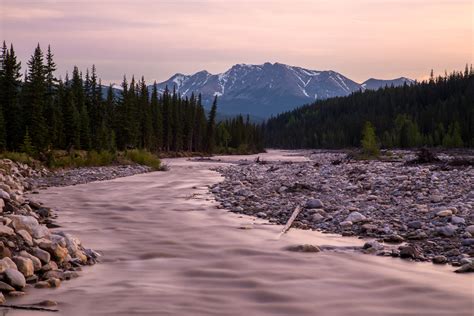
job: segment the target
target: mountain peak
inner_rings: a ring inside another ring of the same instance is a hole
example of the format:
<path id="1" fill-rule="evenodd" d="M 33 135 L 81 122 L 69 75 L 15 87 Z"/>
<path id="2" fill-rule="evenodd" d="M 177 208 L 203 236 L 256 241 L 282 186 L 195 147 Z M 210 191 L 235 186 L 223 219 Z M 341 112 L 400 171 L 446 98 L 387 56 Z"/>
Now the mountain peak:
<path id="1" fill-rule="evenodd" d="M 163 91 L 165 86 L 174 87 L 181 96 L 189 96 L 193 93 L 202 95 L 203 105 L 209 107 L 214 96 L 219 96 L 219 112 L 227 114 L 249 114 L 261 117 L 268 117 L 320 99 L 347 95 L 355 91 L 393 84 L 382 80 L 371 78 L 361 85 L 335 71 L 318 71 L 276 62 L 266 62 L 260 65 L 240 63 L 234 65 L 223 73 L 217 74 L 211 74 L 207 71 L 203 70 L 192 75 L 176 74 L 166 81 L 158 84 L 159 91 Z M 397 84 L 411 81 L 406 78 L 402 77 L 392 80 Z"/>

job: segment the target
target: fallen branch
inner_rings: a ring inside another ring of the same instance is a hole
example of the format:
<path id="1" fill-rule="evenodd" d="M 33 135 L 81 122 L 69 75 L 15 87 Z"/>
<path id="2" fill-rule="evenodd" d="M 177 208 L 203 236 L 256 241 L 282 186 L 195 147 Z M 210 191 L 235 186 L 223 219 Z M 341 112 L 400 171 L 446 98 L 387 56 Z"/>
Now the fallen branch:
<path id="1" fill-rule="evenodd" d="M 284 234 L 290 229 L 292 224 L 298 215 L 301 211 L 302 210 L 301 206 L 298 205 L 294 210 L 291 216 L 281 232 L 280 233 L 277 238 L 279 238 Z"/>
<path id="2" fill-rule="evenodd" d="M 2 304 L 1 306 L 0 304 L 0 308 L 9 308 L 14 309 L 29 310 L 40 311 L 55 312 L 59 312 L 59 310 L 55 309 L 51 309 L 47 308 L 34 306 L 28 305 L 18 305 Z"/>

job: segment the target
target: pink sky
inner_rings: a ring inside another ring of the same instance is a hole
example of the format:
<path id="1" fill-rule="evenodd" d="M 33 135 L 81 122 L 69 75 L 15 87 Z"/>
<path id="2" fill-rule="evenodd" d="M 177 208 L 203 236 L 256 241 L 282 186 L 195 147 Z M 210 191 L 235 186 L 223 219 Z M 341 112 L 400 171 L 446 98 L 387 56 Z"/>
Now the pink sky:
<path id="1" fill-rule="evenodd" d="M 8 43 L 12 41 L 24 67 L 37 42 L 46 47 L 50 42 L 61 76 L 75 64 L 84 70 L 94 63 L 104 82 L 119 82 L 124 74 L 144 75 L 147 82 L 164 80 L 177 72 L 188 74 L 205 69 L 213 73 L 223 72 L 235 63 L 250 63 L 279 62 L 317 70 L 335 70 L 360 83 L 370 77 L 389 79 L 402 76 L 418 79 L 426 77 L 432 67 L 436 73 L 463 69 L 466 63 L 474 63 L 474 17 L 472 0 L 212 0 L 101 0 L 0 0 L 0 36 Z"/>

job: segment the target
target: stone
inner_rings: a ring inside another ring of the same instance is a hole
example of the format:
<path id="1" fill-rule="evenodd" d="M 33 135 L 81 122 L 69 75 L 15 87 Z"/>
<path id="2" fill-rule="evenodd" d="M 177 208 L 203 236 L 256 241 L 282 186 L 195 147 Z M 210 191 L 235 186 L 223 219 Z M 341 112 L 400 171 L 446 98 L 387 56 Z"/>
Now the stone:
<path id="1" fill-rule="evenodd" d="M 32 233 L 33 228 L 39 225 L 38 221 L 34 217 L 30 216 L 20 215 L 11 215 L 7 217 L 12 220 L 12 225 L 16 232 L 17 231 L 22 229 L 26 230 L 30 233 Z"/>
<path id="2" fill-rule="evenodd" d="M 0 291 L 3 292 L 8 292 L 15 291 L 15 288 L 4 282 L 0 281 Z"/>
<path id="3" fill-rule="evenodd" d="M 458 227 L 450 224 L 447 225 L 442 227 L 440 227 L 436 228 L 436 230 L 437 234 L 446 237 L 453 237 Z"/>
<path id="4" fill-rule="evenodd" d="M 0 236 L 11 236 L 15 235 L 15 233 L 13 229 L 9 227 L 4 225 L 0 225 Z"/>
<path id="5" fill-rule="evenodd" d="M 17 270 L 17 266 L 16 265 L 12 259 L 8 257 L 6 257 L 0 260 L 1 264 L 2 265 L 6 265 L 7 269 L 9 268 Z"/>
<path id="6" fill-rule="evenodd" d="M 40 225 L 37 226 L 33 228 L 33 232 L 32 234 L 34 238 L 44 238 L 49 236 L 50 235 L 50 231 L 49 230 L 46 226 Z"/>
<path id="7" fill-rule="evenodd" d="M 52 270 L 47 272 L 43 275 L 44 280 L 45 279 L 56 278 L 62 280 L 64 279 L 64 272 L 60 270 Z"/>
<path id="8" fill-rule="evenodd" d="M 30 234 L 25 230 L 20 230 L 16 233 L 19 235 L 20 235 L 27 244 L 27 245 L 32 246 L 33 246 L 33 240 Z"/>
<path id="9" fill-rule="evenodd" d="M 345 220 L 345 221 L 349 221 L 353 223 L 362 222 L 362 221 L 366 221 L 366 217 L 360 213 L 355 211 L 355 212 L 350 213 Z"/>
<path id="10" fill-rule="evenodd" d="M 5 278 L 8 284 L 9 284 L 16 289 L 22 289 L 26 286 L 26 282 L 25 278 L 23 274 L 17 270 L 9 268 L 5 271 Z"/>
<path id="11" fill-rule="evenodd" d="M 320 248 L 314 245 L 307 244 L 304 244 L 300 245 L 294 245 L 286 247 L 285 249 L 289 251 L 298 252 L 305 252 L 316 253 L 321 251 Z"/>
<path id="12" fill-rule="evenodd" d="M 2 189 L 0 189 L 0 198 L 4 200 L 9 201 L 11 199 L 10 194 L 5 191 Z"/>
<path id="13" fill-rule="evenodd" d="M 472 235 L 474 235 L 474 225 L 470 225 L 466 227 L 466 231 L 470 233 Z"/>
<path id="14" fill-rule="evenodd" d="M 57 278 L 49 278 L 47 281 L 50 285 L 52 288 L 56 288 L 60 286 L 61 282 L 61 280 Z"/>
<path id="15" fill-rule="evenodd" d="M 465 224 L 465 219 L 461 217 L 456 216 L 452 216 L 451 219 L 451 223 L 455 225 L 464 224 Z"/>
<path id="16" fill-rule="evenodd" d="M 363 249 L 371 249 L 371 248 L 375 250 L 380 250 L 384 249 L 384 246 L 380 243 L 375 240 L 371 240 L 373 241 L 368 241 L 364 243 Z"/>
<path id="17" fill-rule="evenodd" d="M 1 294 L 0 292 L 0 304 L 2 304 L 3 305 L 6 301 L 5 297 L 2 292 Z"/>
<path id="18" fill-rule="evenodd" d="M 340 226 L 344 228 L 349 228 L 354 224 L 350 221 L 342 221 L 341 223 L 340 221 Z"/>
<path id="19" fill-rule="evenodd" d="M 306 201 L 305 207 L 311 209 L 313 208 L 320 209 L 324 208 L 324 205 L 321 200 L 317 199 L 311 199 Z"/>
<path id="20" fill-rule="evenodd" d="M 41 260 L 38 258 L 32 255 L 25 251 L 21 251 L 19 255 L 25 258 L 26 258 L 30 259 L 33 263 L 34 269 L 34 271 L 38 271 L 41 269 L 42 265 Z"/>
<path id="21" fill-rule="evenodd" d="M 58 305 L 59 304 L 55 301 L 49 300 L 46 300 L 42 301 L 36 304 L 35 305 L 47 307 L 53 307 Z"/>
<path id="22" fill-rule="evenodd" d="M 473 262 L 463 265 L 458 269 L 453 272 L 460 273 L 470 273 L 474 272 L 474 262 Z"/>
<path id="23" fill-rule="evenodd" d="M 367 224 L 364 224 L 360 227 L 365 231 L 376 231 L 378 228 L 378 226 L 373 224 L 365 223 Z"/>
<path id="24" fill-rule="evenodd" d="M 465 246 L 473 246 L 474 244 L 474 238 L 465 238 L 467 239 L 463 239 L 461 242 L 462 245 Z"/>
<path id="25" fill-rule="evenodd" d="M 57 270 L 58 268 L 57 264 L 53 261 L 50 261 L 49 263 L 42 266 L 41 271 L 45 272 L 53 270 Z"/>
<path id="26" fill-rule="evenodd" d="M 407 227 L 414 229 L 420 229 L 422 226 L 422 222 L 420 221 L 412 221 L 407 223 Z"/>
<path id="27" fill-rule="evenodd" d="M 51 286 L 49 282 L 47 281 L 41 281 L 37 282 L 34 286 L 36 288 L 50 288 Z"/>
<path id="28" fill-rule="evenodd" d="M 418 258 L 421 254 L 419 249 L 413 245 L 407 245 L 403 246 L 400 246 L 399 248 L 400 254 L 399 254 L 401 258 L 409 258 L 414 259 Z"/>
<path id="29" fill-rule="evenodd" d="M 438 255 L 438 256 L 433 257 L 432 262 L 435 264 L 443 264 L 447 263 L 447 259 L 446 257 L 442 255 Z"/>
<path id="30" fill-rule="evenodd" d="M 51 258 L 51 257 L 50 253 L 44 250 L 37 247 L 35 248 L 33 248 L 31 252 L 33 256 L 34 256 L 41 260 L 42 263 L 46 264 L 50 262 Z"/>
<path id="31" fill-rule="evenodd" d="M 31 259 L 19 256 L 15 256 L 14 258 L 13 256 L 13 260 L 17 266 L 18 271 L 20 271 L 25 277 L 26 278 L 32 276 L 34 273 L 34 267 L 33 263 Z"/>
<path id="32" fill-rule="evenodd" d="M 314 222 L 318 223 L 324 220 L 324 216 L 320 215 L 322 214 L 317 213 L 313 215 L 312 214 L 311 220 Z"/>
<path id="33" fill-rule="evenodd" d="M 404 240 L 404 238 L 399 235 L 395 234 L 392 234 L 385 237 L 384 236 L 384 241 L 390 243 L 402 243 Z"/>
<path id="34" fill-rule="evenodd" d="M 442 210 L 437 212 L 436 215 L 437 216 L 441 217 L 445 217 L 452 216 L 452 210 L 446 209 L 447 210 Z"/>

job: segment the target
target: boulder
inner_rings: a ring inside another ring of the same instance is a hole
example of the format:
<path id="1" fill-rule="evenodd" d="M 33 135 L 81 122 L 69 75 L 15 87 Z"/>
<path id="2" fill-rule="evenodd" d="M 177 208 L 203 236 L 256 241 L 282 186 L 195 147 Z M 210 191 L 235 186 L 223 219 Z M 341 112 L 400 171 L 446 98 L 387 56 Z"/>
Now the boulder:
<path id="1" fill-rule="evenodd" d="M 0 236 L 11 236 L 15 235 L 15 233 L 13 229 L 9 227 L 4 225 L 0 225 Z"/>
<path id="2" fill-rule="evenodd" d="M 25 230 L 21 229 L 22 230 L 17 231 L 17 234 L 21 236 L 28 246 L 33 246 L 33 240 L 30 234 Z"/>
<path id="3" fill-rule="evenodd" d="M 56 288 L 60 286 L 61 282 L 61 280 L 57 278 L 51 278 L 47 280 L 47 281 L 52 288 Z"/>
<path id="4" fill-rule="evenodd" d="M 0 197 L 1 199 L 9 201 L 11 199 L 10 194 L 5 191 L 2 189 L 0 189 Z"/>
<path id="5" fill-rule="evenodd" d="M 16 289 L 22 290 L 26 285 L 26 281 L 25 278 L 23 274 L 17 270 L 9 268 L 5 272 L 5 278 L 8 284 L 9 284 Z"/>
<path id="6" fill-rule="evenodd" d="M 15 288 L 14 288 L 8 284 L 4 282 L 0 281 L 0 291 L 3 292 L 8 292 L 15 291 Z"/>
<path id="7" fill-rule="evenodd" d="M 50 261 L 49 263 L 42 266 L 41 271 L 45 272 L 53 270 L 57 270 L 58 268 L 57 264 L 53 261 Z"/>
<path id="8" fill-rule="evenodd" d="M 23 230 L 21 229 L 25 230 L 30 234 L 32 234 L 34 229 L 35 228 L 39 226 L 37 219 L 32 216 L 18 215 L 11 215 L 7 217 L 12 220 L 11 224 L 15 230 L 16 231 Z"/>
<path id="9" fill-rule="evenodd" d="M 32 255 L 25 251 L 21 251 L 19 255 L 22 257 L 30 259 L 33 263 L 34 269 L 34 271 L 37 271 L 41 269 L 42 265 L 41 260 L 38 258 Z"/>
<path id="10" fill-rule="evenodd" d="M 32 276 L 34 273 L 34 267 L 33 263 L 31 259 L 19 256 L 15 256 L 14 258 L 13 256 L 13 260 L 17 266 L 18 271 L 20 271 L 25 277 L 26 278 Z"/>
<path id="11" fill-rule="evenodd" d="M 37 247 L 31 250 L 32 255 L 38 258 L 42 263 L 46 264 L 50 262 L 51 258 L 51 257 L 50 253 L 44 250 Z"/>
<path id="12" fill-rule="evenodd" d="M 7 268 L 7 269 L 9 268 L 17 270 L 17 266 L 16 265 L 12 259 L 8 257 L 6 257 L 2 259 L 1 258 L 0 263 L 1 265 L 5 265 Z"/>

